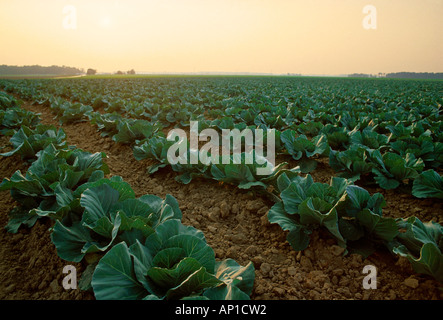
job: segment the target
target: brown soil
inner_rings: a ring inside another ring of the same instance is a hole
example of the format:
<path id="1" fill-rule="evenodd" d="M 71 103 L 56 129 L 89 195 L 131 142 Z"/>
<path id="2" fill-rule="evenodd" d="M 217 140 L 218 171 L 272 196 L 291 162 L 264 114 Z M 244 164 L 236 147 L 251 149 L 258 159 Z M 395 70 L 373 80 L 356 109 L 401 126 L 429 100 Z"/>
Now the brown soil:
<path id="1" fill-rule="evenodd" d="M 119 175 L 132 186 L 137 195 L 152 194 L 162 197 L 169 193 L 178 199 L 183 215 L 183 223 L 197 228 L 203 231 L 210 246 L 214 249 L 217 259 L 232 258 L 244 265 L 252 260 L 257 270 L 252 299 L 288 300 L 311 299 L 365 299 L 384 300 L 397 299 L 420 300 L 443 299 L 442 285 L 427 276 L 415 274 L 406 260 L 400 259 L 382 251 L 365 259 L 358 255 L 342 255 L 343 251 L 325 231 L 317 231 L 313 233 L 309 247 L 302 252 L 295 252 L 286 241 L 286 235 L 279 226 L 269 224 L 266 215 L 273 203 L 260 195 L 231 186 L 221 185 L 215 181 L 195 179 L 187 186 L 173 180 L 177 174 L 168 168 L 162 169 L 150 177 L 146 172 L 149 161 L 136 161 L 129 146 L 116 144 L 109 137 L 101 137 L 94 126 L 84 123 L 63 125 L 69 144 L 90 152 L 104 151 L 108 156 L 107 162 L 113 175 Z M 63 268 L 68 263 L 59 258 L 49 236 L 50 221 L 40 220 L 32 229 L 21 229 L 17 235 L 8 234 L 3 228 L 7 222 L 7 214 L 15 205 L 9 194 L 3 191 L 0 203 L 0 221 L 2 229 L 0 233 L 0 299 L 94 299 L 91 293 L 74 290 L 67 291 L 62 288 Z M 403 217 L 414 215 L 426 221 L 432 218 L 436 221 L 442 217 L 442 204 L 392 192 L 383 192 L 388 204 L 384 212 L 386 216 Z M 26 167 L 18 157 L 0 159 L 0 169 L 3 177 L 10 177 L 15 170 L 25 171 Z M 377 267 L 377 289 L 365 290 L 361 284 L 366 275 L 362 272 L 365 265 L 372 265 Z M 312 174 L 315 181 L 328 182 L 333 174 L 327 163 L 327 159 L 320 159 L 319 168 Z M 58 124 L 49 110 L 38 106 L 24 105 L 24 108 L 41 114 L 42 123 Z M 77 264 L 79 275 L 85 266 Z M 2 137 L 3 145 L 8 140 Z M 382 190 L 369 190 L 376 193 Z"/>

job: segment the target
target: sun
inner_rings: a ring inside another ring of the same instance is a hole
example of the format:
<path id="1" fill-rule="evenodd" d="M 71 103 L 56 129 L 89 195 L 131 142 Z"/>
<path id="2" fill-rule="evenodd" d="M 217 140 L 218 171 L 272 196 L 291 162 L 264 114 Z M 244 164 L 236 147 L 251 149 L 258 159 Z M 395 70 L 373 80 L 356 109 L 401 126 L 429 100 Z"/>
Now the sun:
<path id="1" fill-rule="evenodd" d="M 109 29 L 112 25 L 112 20 L 110 16 L 108 15 L 103 15 L 99 20 L 99 24 L 100 28 L 105 29 Z"/>

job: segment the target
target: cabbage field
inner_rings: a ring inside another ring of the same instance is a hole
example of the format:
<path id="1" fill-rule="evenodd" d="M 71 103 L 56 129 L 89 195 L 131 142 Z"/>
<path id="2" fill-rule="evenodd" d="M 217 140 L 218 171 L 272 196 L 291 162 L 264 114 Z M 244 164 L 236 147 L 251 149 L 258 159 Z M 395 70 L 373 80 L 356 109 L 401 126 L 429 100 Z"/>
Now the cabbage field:
<path id="1" fill-rule="evenodd" d="M 1 202 L 0 299 L 136 299 L 159 300 L 197 299 L 224 300 L 373 300 L 439 300 L 443 298 L 443 114 L 443 82 L 419 80 L 254 76 L 148 76 L 142 77 L 93 77 L 66 79 L 0 80 Z M 241 140 L 242 150 L 238 158 L 229 154 L 226 161 L 211 148 L 213 163 L 170 162 L 169 151 L 176 146 L 186 159 L 198 158 L 205 140 L 192 141 L 192 128 L 196 122 L 199 130 L 221 134 L 226 130 L 241 132 L 262 130 L 264 136 Z M 274 140 L 275 162 L 256 153 L 258 144 L 269 143 Z M 78 275 L 73 286 L 65 288 L 66 266 L 73 266 Z M 188 134 L 179 143 L 167 136 L 173 130 Z M 367 266 L 373 266 L 376 271 L 368 289 Z M 272 168 L 265 174 L 257 174 L 263 168 Z"/>

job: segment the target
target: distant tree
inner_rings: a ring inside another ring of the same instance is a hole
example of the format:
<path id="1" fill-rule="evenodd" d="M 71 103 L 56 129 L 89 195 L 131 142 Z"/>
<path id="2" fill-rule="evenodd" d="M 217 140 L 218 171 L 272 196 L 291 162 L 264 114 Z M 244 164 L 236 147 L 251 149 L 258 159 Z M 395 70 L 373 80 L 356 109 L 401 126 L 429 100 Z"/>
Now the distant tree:
<path id="1" fill-rule="evenodd" d="M 126 74 L 131 75 L 135 75 L 136 73 L 134 69 L 132 69 L 126 72 L 128 73 Z"/>
<path id="2" fill-rule="evenodd" d="M 122 75 L 125 73 L 121 71 L 117 71 L 116 74 L 118 75 Z"/>
<path id="3" fill-rule="evenodd" d="M 97 70 L 89 68 L 90 69 L 88 69 L 86 74 L 89 75 L 95 75 L 97 72 Z"/>
<path id="4" fill-rule="evenodd" d="M 18 66 L 0 65 L 0 74 L 7 75 L 79 75 L 85 72 L 77 68 L 65 66 L 45 66 L 34 65 L 28 66 Z"/>

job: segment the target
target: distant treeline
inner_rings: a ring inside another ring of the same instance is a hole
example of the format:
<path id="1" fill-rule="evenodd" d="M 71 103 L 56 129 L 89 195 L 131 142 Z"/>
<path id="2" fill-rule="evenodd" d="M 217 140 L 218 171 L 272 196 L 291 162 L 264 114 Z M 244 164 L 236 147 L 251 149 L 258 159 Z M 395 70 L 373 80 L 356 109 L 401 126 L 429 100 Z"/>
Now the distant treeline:
<path id="1" fill-rule="evenodd" d="M 427 73 L 405 72 L 399 72 L 397 73 L 393 73 L 383 74 L 385 73 L 371 74 L 357 73 L 349 74 L 348 77 L 369 78 L 389 78 L 410 79 L 443 79 L 443 73 Z"/>
<path id="2" fill-rule="evenodd" d="M 50 66 L 46 67 L 37 65 L 27 66 L 16 66 L 0 65 L 0 75 L 74 75 L 85 74 L 84 70 L 72 67 L 62 66 Z"/>
<path id="3" fill-rule="evenodd" d="M 359 73 L 355 73 L 353 74 L 349 74 L 348 77 L 366 78 L 371 78 L 376 77 L 376 75 L 368 74 Z"/>
<path id="4" fill-rule="evenodd" d="M 401 72 L 397 73 L 390 73 L 386 74 L 386 78 L 399 78 L 418 79 L 443 79 L 443 73 L 424 73 L 404 72 Z"/>

